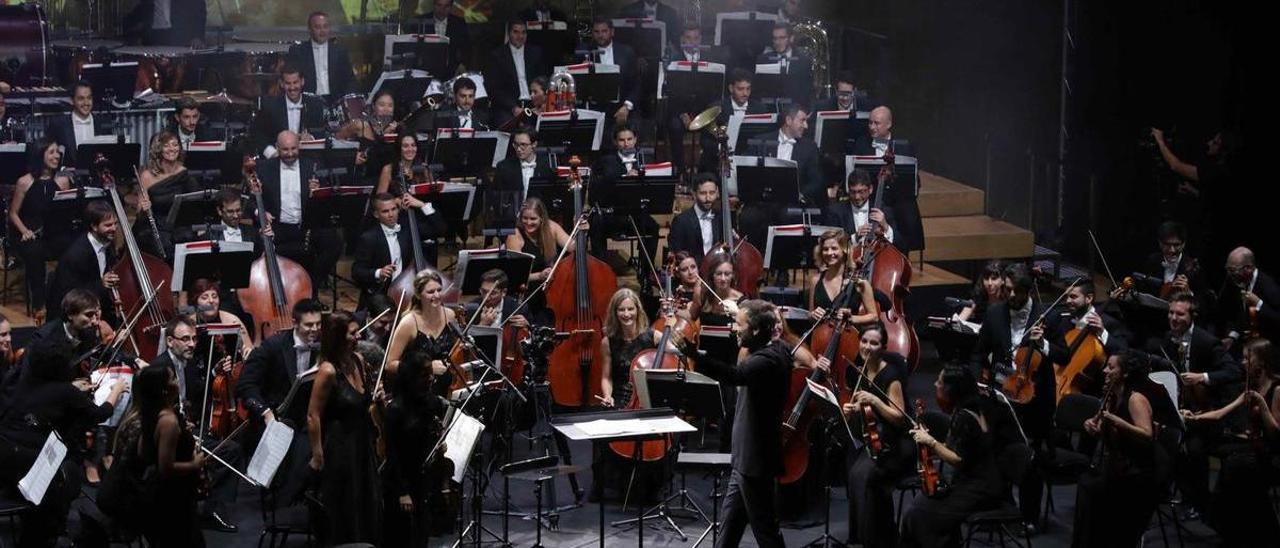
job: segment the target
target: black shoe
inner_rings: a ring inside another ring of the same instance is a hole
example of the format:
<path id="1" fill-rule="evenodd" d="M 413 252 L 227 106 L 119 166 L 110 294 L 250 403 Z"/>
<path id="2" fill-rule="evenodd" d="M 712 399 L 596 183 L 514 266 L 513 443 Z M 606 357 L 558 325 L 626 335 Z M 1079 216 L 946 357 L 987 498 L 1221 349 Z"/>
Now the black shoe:
<path id="1" fill-rule="evenodd" d="M 224 519 L 218 512 L 213 512 L 203 516 L 201 526 L 204 529 L 228 533 L 233 533 L 238 531 L 238 527 Z"/>

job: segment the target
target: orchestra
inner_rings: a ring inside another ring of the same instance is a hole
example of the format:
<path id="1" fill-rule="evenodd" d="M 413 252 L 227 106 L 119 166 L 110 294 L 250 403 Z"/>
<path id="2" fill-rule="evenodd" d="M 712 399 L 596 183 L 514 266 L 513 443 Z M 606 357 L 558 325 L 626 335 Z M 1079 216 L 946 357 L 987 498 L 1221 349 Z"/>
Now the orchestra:
<path id="1" fill-rule="evenodd" d="M 336 9 L 307 13 L 290 37 L 248 54 L 206 23 L 202 2 L 147 0 L 121 24 L 142 55 L 98 49 L 111 62 L 61 75 L 37 102 L 30 81 L 0 82 L 0 159 L 3 165 L 5 291 L 0 323 L 0 505 L 20 546 L 98 545 L 137 537 L 156 547 L 220 545 L 235 535 L 301 532 L 318 545 L 426 546 L 508 540 L 509 534 L 559 534 L 561 516 L 600 505 L 600 545 L 622 542 L 606 531 L 603 512 L 642 512 L 628 536 L 657 526 L 687 538 L 676 506 L 707 522 L 714 546 L 739 546 L 749 527 L 758 546 L 786 546 L 790 518 L 826 506 L 821 545 L 952 547 L 967 543 L 979 515 L 1002 511 L 1004 531 L 1018 538 L 1058 533 L 1076 546 L 1134 546 L 1171 512 L 1227 546 L 1276 545 L 1280 478 L 1280 292 L 1266 252 L 1182 219 L 1139 224 L 1145 249 L 1118 280 L 1094 240 L 1098 267 L 1060 275 L 1029 255 L 956 259 L 961 282 L 930 289 L 936 259 L 926 255 L 918 149 L 903 137 L 917 111 L 881 103 L 888 91 L 813 40 L 801 1 L 724 3 L 743 19 L 707 17 L 699 3 L 638 0 L 607 14 L 594 2 L 518 2 L 509 20 L 485 21 L 468 1 L 396 7 L 383 23 L 347 26 Z M 1202 186 L 1230 176 L 1221 165 L 1183 162 L 1161 129 L 1150 130 L 1155 148 L 1177 175 Z M 573 503 L 558 506 L 553 493 L 562 476 L 572 485 Z M 756 29 L 757 37 L 720 36 L 730 21 Z M 301 524 L 275 525 L 276 511 L 301 508 Z M 1067 483 L 1075 503 L 1070 513 L 1053 510 Z"/>

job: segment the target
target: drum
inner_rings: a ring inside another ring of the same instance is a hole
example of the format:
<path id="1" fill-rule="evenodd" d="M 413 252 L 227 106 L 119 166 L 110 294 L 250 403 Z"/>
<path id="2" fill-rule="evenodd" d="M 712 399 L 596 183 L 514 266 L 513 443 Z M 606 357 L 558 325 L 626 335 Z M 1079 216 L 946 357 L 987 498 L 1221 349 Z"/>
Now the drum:
<path id="1" fill-rule="evenodd" d="M 178 93 L 183 91 L 187 59 L 194 53 L 190 48 L 175 46 L 126 46 L 117 48 L 113 52 L 118 58 L 139 63 L 137 78 L 135 84 L 135 93 L 150 89 L 158 93 Z"/>
<path id="2" fill-rule="evenodd" d="M 113 40 L 95 39 L 77 39 L 75 40 L 60 40 L 51 42 L 52 56 L 55 67 L 54 74 L 59 78 L 63 78 L 63 85 L 68 86 L 80 79 L 81 70 L 83 65 L 91 63 L 102 63 L 110 60 L 114 50 L 123 46 L 123 42 Z"/>
<path id="3" fill-rule="evenodd" d="M 305 27 L 279 27 L 275 28 L 264 28 L 238 31 L 231 37 L 237 42 L 262 43 L 270 43 L 290 45 L 303 43 L 311 39 L 309 33 Z"/>
<path id="4" fill-rule="evenodd" d="M 241 42 L 224 45 L 223 52 L 242 55 L 238 61 L 224 67 L 223 74 L 232 92 L 246 98 L 254 98 L 266 95 L 272 96 L 280 94 L 279 85 L 279 72 L 283 68 L 290 45 L 279 43 L 267 43 Z"/>
<path id="5" fill-rule="evenodd" d="M 38 4 L 30 3 L 13 6 L 0 6 L 0 81 L 7 82 L 14 86 L 37 86 L 48 85 L 47 58 L 48 54 L 47 33 L 47 21 L 43 10 Z"/>

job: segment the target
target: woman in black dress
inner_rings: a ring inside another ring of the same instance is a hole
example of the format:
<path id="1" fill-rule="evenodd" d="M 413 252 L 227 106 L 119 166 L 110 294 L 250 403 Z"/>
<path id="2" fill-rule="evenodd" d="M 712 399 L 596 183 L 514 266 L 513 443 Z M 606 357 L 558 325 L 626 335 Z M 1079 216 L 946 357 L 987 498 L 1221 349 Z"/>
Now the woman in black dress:
<path id="1" fill-rule="evenodd" d="M 51 222 L 50 213 L 53 197 L 57 191 L 70 189 L 73 183 L 69 176 L 59 173 L 62 162 L 62 153 L 56 141 L 46 138 L 33 146 L 29 161 L 29 172 L 17 180 L 8 214 L 8 221 L 16 230 L 19 237 L 17 249 L 24 263 L 29 302 L 37 318 L 43 319 L 45 312 L 46 288 L 46 262 L 60 257 L 72 238 L 68 225 Z"/>
<path id="2" fill-rule="evenodd" d="M 445 401 L 431 392 L 436 378 L 431 372 L 429 355 L 412 349 L 401 363 L 395 379 L 394 398 L 387 406 L 385 415 L 386 461 L 384 468 L 385 503 L 387 510 L 387 521 L 385 545 L 399 547 L 425 547 L 432 533 L 446 529 L 452 517 L 441 499 L 443 482 L 448 481 L 449 465 L 439 450 L 431 465 L 423 464 L 442 434 Z"/>
<path id="3" fill-rule="evenodd" d="M 432 389 L 439 395 L 446 395 L 453 379 L 447 365 L 450 353 L 457 340 L 456 332 L 449 326 L 457 321 L 454 309 L 443 306 L 442 301 L 444 288 L 439 274 L 432 271 L 425 271 L 418 274 L 413 283 L 414 292 L 413 307 L 407 316 L 400 321 L 392 335 L 388 350 L 387 374 L 395 375 L 401 362 L 410 350 L 420 351 L 428 357 L 431 371 L 437 377 Z"/>
<path id="4" fill-rule="evenodd" d="M 850 243 L 848 235 L 841 229 L 833 229 L 825 232 L 820 236 L 815 249 L 815 261 L 819 266 L 819 271 L 810 277 L 807 285 L 809 289 L 808 302 L 810 317 L 816 320 L 823 319 L 840 298 L 841 288 L 847 288 L 846 277 L 850 269 L 848 252 Z M 856 291 L 855 301 L 861 305 L 861 312 L 850 320 L 855 324 L 862 324 L 876 321 L 878 314 L 874 297 L 874 291 L 869 284 L 858 284 L 851 288 Z M 845 311 L 851 307 L 842 307 Z"/>
<path id="5" fill-rule="evenodd" d="M 922 427 L 909 431 L 916 444 L 928 446 L 943 464 L 953 469 L 950 486 L 945 494 L 936 498 L 918 498 L 903 517 L 901 546 L 943 547 L 960 545 L 961 536 L 960 525 L 972 513 L 996 506 L 1006 491 L 996 460 L 993 432 L 984 396 L 980 395 L 974 374 L 968 368 L 949 364 L 941 371 L 935 384 L 936 398 L 943 411 L 950 414 L 950 424 L 945 442 L 935 439 Z"/>
<path id="6" fill-rule="evenodd" d="M 1169 446 L 1162 442 L 1161 429 L 1181 427 L 1172 400 L 1163 387 L 1149 379 L 1150 365 L 1146 355 L 1134 350 L 1109 356 L 1103 371 L 1106 384 L 1103 406 L 1097 416 L 1086 420 L 1084 427 L 1087 432 L 1101 439 L 1102 458 L 1100 464 L 1079 479 L 1073 533 L 1073 546 L 1134 546 L 1139 544 L 1154 512 L 1168 485 L 1172 463 Z"/>
<path id="7" fill-rule="evenodd" d="M 375 451 L 376 434 L 369 413 L 371 395 L 365 384 L 365 365 L 355 350 L 360 325 L 346 311 L 336 311 L 326 319 L 321 333 L 318 367 L 308 407 L 307 424 L 311 450 L 310 469 L 320 477 L 320 498 L 326 518 L 313 523 L 323 544 L 336 544 L 360 542 L 378 543 L 381 539 L 382 500 Z"/>
<path id="8" fill-rule="evenodd" d="M 187 420 L 178 410 L 179 386 L 173 369 L 165 367 L 149 367 L 139 371 L 133 380 L 135 402 L 141 427 L 137 447 L 141 466 L 155 469 L 154 476 L 142 476 L 151 483 L 148 488 L 151 507 L 145 513 L 149 519 L 140 520 L 142 531 L 150 546 L 158 548 L 204 547 L 204 539 L 197 515 L 197 500 L 205 454 L 196 450 L 194 435 Z"/>
<path id="9" fill-rule="evenodd" d="M 534 256 L 526 288 L 534 289 L 544 282 L 551 274 L 551 266 L 567 247 L 567 253 L 572 253 L 574 244 L 565 230 L 559 223 L 551 219 L 544 203 L 538 197 L 529 197 L 521 204 L 516 232 L 507 236 L 506 245 L 508 249 L 517 250 Z M 552 315 L 546 306 L 546 298 L 544 292 L 538 292 L 527 304 L 531 313 L 541 313 L 548 317 Z"/>
<path id="10" fill-rule="evenodd" d="M 905 397 L 908 374 L 906 360 L 898 354 L 884 351 L 884 328 L 876 323 L 862 329 L 858 358 L 845 374 L 847 391 L 859 387 L 852 395 L 851 401 L 843 405 L 843 412 L 851 424 L 864 424 L 864 407 L 869 407 L 874 414 L 883 450 L 873 457 L 870 447 L 852 448 L 851 463 L 848 473 L 847 492 L 849 503 L 849 528 L 848 543 L 866 546 L 896 546 L 898 537 L 893 512 L 892 490 L 901 477 L 913 468 L 914 455 L 909 437 L 905 435 L 909 425 L 906 409 Z M 861 369 L 861 376 L 855 368 Z"/>
<path id="11" fill-rule="evenodd" d="M 992 305 L 1007 300 L 1007 295 L 1005 287 L 1006 266 L 1002 261 L 993 260 L 986 263 L 981 274 L 973 285 L 971 299 L 974 304 L 963 308 L 956 314 L 956 318 L 961 321 L 980 322 L 985 318 L 986 310 Z"/>
<path id="12" fill-rule="evenodd" d="M 151 139 L 146 166 L 139 173 L 140 194 L 139 199 L 139 217 L 133 225 L 134 233 L 142 249 L 158 257 L 162 256 L 172 260 L 173 253 L 171 228 L 168 224 L 168 217 L 177 195 L 201 190 L 200 186 L 190 175 L 184 164 L 184 153 L 176 134 L 165 131 L 157 134 Z M 159 240 L 164 249 L 157 248 L 156 236 L 152 234 L 151 223 L 145 215 L 151 215 L 159 232 Z"/>

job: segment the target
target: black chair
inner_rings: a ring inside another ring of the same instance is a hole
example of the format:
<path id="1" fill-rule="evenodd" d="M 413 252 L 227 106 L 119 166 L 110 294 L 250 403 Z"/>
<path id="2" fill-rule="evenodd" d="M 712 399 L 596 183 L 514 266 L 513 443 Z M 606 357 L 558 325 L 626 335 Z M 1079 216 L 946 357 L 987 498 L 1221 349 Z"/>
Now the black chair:
<path id="1" fill-rule="evenodd" d="M 1031 465 L 1033 452 L 1028 445 L 1021 443 L 1013 443 L 1002 448 L 997 458 L 998 463 L 1006 489 L 1004 500 L 995 509 L 973 513 L 965 521 L 965 546 L 969 547 L 975 532 L 982 531 L 997 535 L 1001 546 L 1005 545 L 1006 538 L 1018 546 L 1023 546 L 1014 532 L 1016 527 L 1022 529 L 1022 540 L 1027 548 L 1031 547 L 1030 533 L 1024 525 L 1020 510 L 1012 496 L 1012 486 L 1020 484 Z"/>
<path id="2" fill-rule="evenodd" d="M 0 518 L 8 521 L 12 540 L 15 546 L 18 544 L 18 540 L 19 523 L 23 515 L 34 507 L 14 491 L 6 488 L 0 495 Z"/>
<path id="3" fill-rule="evenodd" d="M 1156 524 L 1160 531 L 1163 544 L 1166 548 L 1170 546 L 1165 526 L 1166 517 L 1172 522 L 1179 547 L 1185 547 L 1183 533 L 1185 529 L 1177 508 L 1178 498 L 1176 484 L 1171 476 L 1163 487 L 1163 497 L 1154 510 Z M 1157 442 L 1164 447 L 1171 459 L 1180 448 L 1183 432 L 1174 428 L 1160 428 L 1157 437 Z"/>
<path id="4" fill-rule="evenodd" d="M 1054 510 L 1053 487 L 1076 484 L 1079 476 L 1089 469 L 1091 461 L 1089 452 L 1081 450 L 1081 442 L 1085 435 L 1084 428 L 1085 421 L 1095 416 L 1102 404 L 1098 398 L 1081 394 L 1067 394 L 1059 403 L 1055 413 L 1054 442 L 1047 453 L 1047 459 L 1042 465 L 1045 482 L 1045 497 L 1043 513 L 1041 521 L 1043 526 L 1047 527 L 1049 514 Z M 1067 446 L 1058 445 L 1057 442 L 1065 442 Z"/>
<path id="5" fill-rule="evenodd" d="M 300 535 L 306 537 L 308 546 L 312 545 L 311 529 L 309 525 L 309 508 L 305 505 L 291 505 L 282 507 L 278 506 L 279 502 L 273 491 L 269 489 L 259 489 L 262 521 L 263 525 L 257 544 L 258 548 L 262 548 L 264 540 L 269 548 L 282 547 L 286 545 L 289 537 L 293 535 Z"/>

